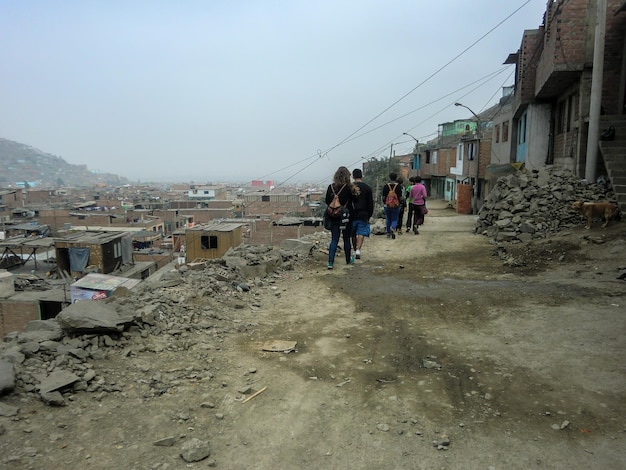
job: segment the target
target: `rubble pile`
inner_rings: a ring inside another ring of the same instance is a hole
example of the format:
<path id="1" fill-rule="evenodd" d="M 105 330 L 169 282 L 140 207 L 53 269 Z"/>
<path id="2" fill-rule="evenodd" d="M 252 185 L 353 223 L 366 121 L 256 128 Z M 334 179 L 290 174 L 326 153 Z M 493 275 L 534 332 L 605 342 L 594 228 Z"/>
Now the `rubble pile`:
<path id="1" fill-rule="evenodd" d="M 517 241 L 526 242 L 533 239 L 544 238 L 572 227 L 579 226 L 584 222 L 580 213 L 571 208 L 571 203 L 581 199 L 585 201 L 614 200 L 614 195 L 608 185 L 590 184 L 565 170 L 546 167 L 540 170 L 534 170 L 530 173 L 520 172 L 499 178 L 479 212 L 475 233 L 483 234 L 497 241 Z"/>
<path id="2" fill-rule="evenodd" d="M 271 289 L 282 271 L 291 269 L 298 257 L 309 254 L 315 243 L 291 240 L 294 249 L 244 245 L 229 251 L 222 259 L 208 261 L 194 268 L 184 265 L 172 270 L 158 273 L 131 291 L 123 290 L 109 299 L 97 301 L 80 301 L 61 311 L 55 319 L 32 321 L 23 332 L 8 334 L 0 345 L 0 395 L 11 393 L 38 398 L 50 405 L 63 406 L 77 391 L 93 392 L 98 400 L 107 394 L 124 390 L 123 377 L 107 378 L 106 370 L 99 368 L 100 360 L 112 357 L 131 358 L 143 352 L 164 353 L 196 348 L 205 352 L 221 342 L 224 336 L 231 331 L 244 331 L 255 326 L 242 320 L 246 314 L 262 308 L 258 297 L 263 289 Z M 150 376 L 142 383 L 146 399 L 162 394 L 177 377 Z M 14 416 L 19 409 L 0 402 L 0 416 Z M 184 371 L 183 374 L 203 374 L 208 380 L 213 376 L 209 367 L 201 371 Z"/>

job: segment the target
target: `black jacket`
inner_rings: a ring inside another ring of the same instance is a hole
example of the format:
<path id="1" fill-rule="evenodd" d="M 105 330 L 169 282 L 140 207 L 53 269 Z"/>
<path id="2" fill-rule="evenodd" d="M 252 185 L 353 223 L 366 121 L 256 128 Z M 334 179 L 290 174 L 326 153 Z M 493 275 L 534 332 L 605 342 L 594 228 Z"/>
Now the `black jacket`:
<path id="1" fill-rule="evenodd" d="M 354 220 L 362 220 L 369 221 L 373 214 L 374 208 L 373 193 L 369 185 L 361 181 L 355 183 L 360 189 L 360 195 L 353 195 L 351 214 L 351 218 Z"/>

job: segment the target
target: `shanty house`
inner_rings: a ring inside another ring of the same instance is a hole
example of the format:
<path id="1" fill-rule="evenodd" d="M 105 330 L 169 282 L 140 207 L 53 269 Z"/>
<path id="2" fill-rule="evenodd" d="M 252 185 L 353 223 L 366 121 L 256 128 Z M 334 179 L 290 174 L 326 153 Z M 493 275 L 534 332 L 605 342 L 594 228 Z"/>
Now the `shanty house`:
<path id="1" fill-rule="evenodd" d="M 185 230 L 185 258 L 188 263 L 197 259 L 216 259 L 220 258 L 231 248 L 239 246 L 243 241 L 243 224 L 237 223 L 210 223 L 208 224 L 198 225 Z"/>
<path id="2" fill-rule="evenodd" d="M 94 232 L 86 231 L 70 234 L 62 238 L 55 239 L 55 249 L 58 269 L 60 273 L 66 272 L 74 277 L 86 271 L 91 272 L 96 271 L 102 274 L 108 274 L 118 269 L 124 264 L 132 263 L 132 234 L 120 232 Z"/>

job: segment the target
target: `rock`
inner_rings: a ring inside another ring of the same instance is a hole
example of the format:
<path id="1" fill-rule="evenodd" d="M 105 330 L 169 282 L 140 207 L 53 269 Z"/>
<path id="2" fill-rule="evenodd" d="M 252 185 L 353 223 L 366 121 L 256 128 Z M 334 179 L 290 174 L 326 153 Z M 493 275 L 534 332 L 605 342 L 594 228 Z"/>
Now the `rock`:
<path id="1" fill-rule="evenodd" d="M 442 366 L 438 363 L 432 360 L 428 359 L 423 359 L 422 362 L 423 367 L 427 369 L 432 369 L 441 370 Z"/>
<path id="2" fill-rule="evenodd" d="M 61 371 L 56 371 L 51 374 L 40 383 L 39 387 L 40 393 L 45 394 L 62 388 L 70 385 L 81 379 L 76 375 L 68 371 L 60 370 Z"/>
<path id="3" fill-rule="evenodd" d="M 286 239 L 281 242 L 280 248 L 287 251 L 296 253 L 298 256 L 307 257 L 310 255 L 314 247 L 314 243 L 305 240 L 297 239 Z"/>
<path id="4" fill-rule="evenodd" d="M 57 391 L 50 392 L 40 393 L 41 400 L 45 403 L 52 406 L 66 406 L 65 400 L 62 394 Z"/>
<path id="5" fill-rule="evenodd" d="M 153 443 L 153 445 L 158 446 L 170 447 L 175 443 L 176 439 L 174 436 L 169 436 L 158 440 Z"/>
<path id="6" fill-rule="evenodd" d="M 28 322 L 23 332 L 19 333 L 17 338 L 19 343 L 35 342 L 39 343 L 47 341 L 59 341 L 63 336 L 63 331 L 55 318 L 51 320 L 36 320 Z"/>
<path id="7" fill-rule="evenodd" d="M 123 313 L 117 311 L 109 305 L 99 301 L 84 300 L 75 303 L 64 309 L 57 315 L 56 320 L 64 331 L 71 333 L 108 332 L 112 331 L 116 332 L 123 331 L 124 326 L 134 321 L 135 318 L 133 313 Z"/>
<path id="8" fill-rule="evenodd" d="M 19 409 L 20 408 L 12 406 L 2 402 L 0 402 L 0 416 L 5 417 L 17 416 Z"/>
<path id="9" fill-rule="evenodd" d="M 14 365 L 10 362 L 6 360 L 2 359 L 0 362 L 0 395 L 13 391 L 15 387 L 15 372 Z"/>
<path id="10" fill-rule="evenodd" d="M 516 241 L 528 242 L 536 238 L 544 238 L 548 235 L 566 230 L 571 227 L 580 226 L 583 222 L 581 215 L 571 209 L 571 203 L 576 200 L 616 200 L 612 191 L 600 185 L 588 184 L 567 170 L 559 170 L 547 166 L 531 173 L 518 172 L 498 178 L 480 210 L 475 231 L 499 241 L 509 242 Z"/>
<path id="11" fill-rule="evenodd" d="M 196 438 L 193 438 L 183 444 L 180 455 L 184 461 L 188 462 L 188 463 L 200 461 L 210 456 L 210 452 L 209 443 Z"/>

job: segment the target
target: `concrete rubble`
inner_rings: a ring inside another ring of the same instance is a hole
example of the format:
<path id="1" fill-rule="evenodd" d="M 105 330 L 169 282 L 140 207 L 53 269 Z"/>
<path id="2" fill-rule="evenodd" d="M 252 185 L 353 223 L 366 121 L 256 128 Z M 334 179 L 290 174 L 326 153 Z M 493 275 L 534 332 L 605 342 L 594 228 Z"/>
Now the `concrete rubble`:
<path id="1" fill-rule="evenodd" d="M 206 261 L 201 269 L 185 269 L 185 265 L 165 272 L 161 272 L 145 281 L 127 295 L 98 301 L 81 301 L 71 305 L 59 313 L 54 319 L 29 322 L 24 332 L 9 333 L 0 344 L 0 394 L 37 398 L 52 406 L 67 405 L 66 399 L 77 392 L 94 393 L 97 399 L 102 399 L 105 394 L 123 392 L 124 382 L 106 376 L 106 370 L 100 370 L 99 361 L 111 355 L 130 357 L 144 351 L 157 353 L 164 350 L 188 349 L 194 345 L 193 335 L 199 331 L 212 333 L 216 341 L 231 331 L 240 331 L 250 326 L 238 320 L 237 312 L 243 309 L 258 310 L 262 305 L 255 299 L 262 289 L 270 289 L 280 276 L 277 272 L 291 269 L 298 258 L 309 254 L 316 245 L 315 240 L 288 243 L 282 248 L 246 245 L 229 251 L 223 259 Z M 155 379 L 150 384 L 150 393 L 155 397 L 167 390 L 168 384 Z M 17 409 L 6 405 L 1 409 L 4 416 L 17 413 Z M 190 461 L 198 457 L 189 455 Z"/>
<path id="2" fill-rule="evenodd" d="M 531 172 L 518 172 L 499 178 L 495 186 L 490 192 L 479 213 L 476 228 L 477 233 L 488 236 L 498 242 L 527 242 L 534 239 L 546 238 L 557 233 L 571 228 L 580 226 L 584 223 L 582 215 L 571 208 L 572 202 L 582 199 L 586 201 L 615 200 L 613 192 L 607 185 L 589 184 L 567 171 L 548 166 Z"/>

